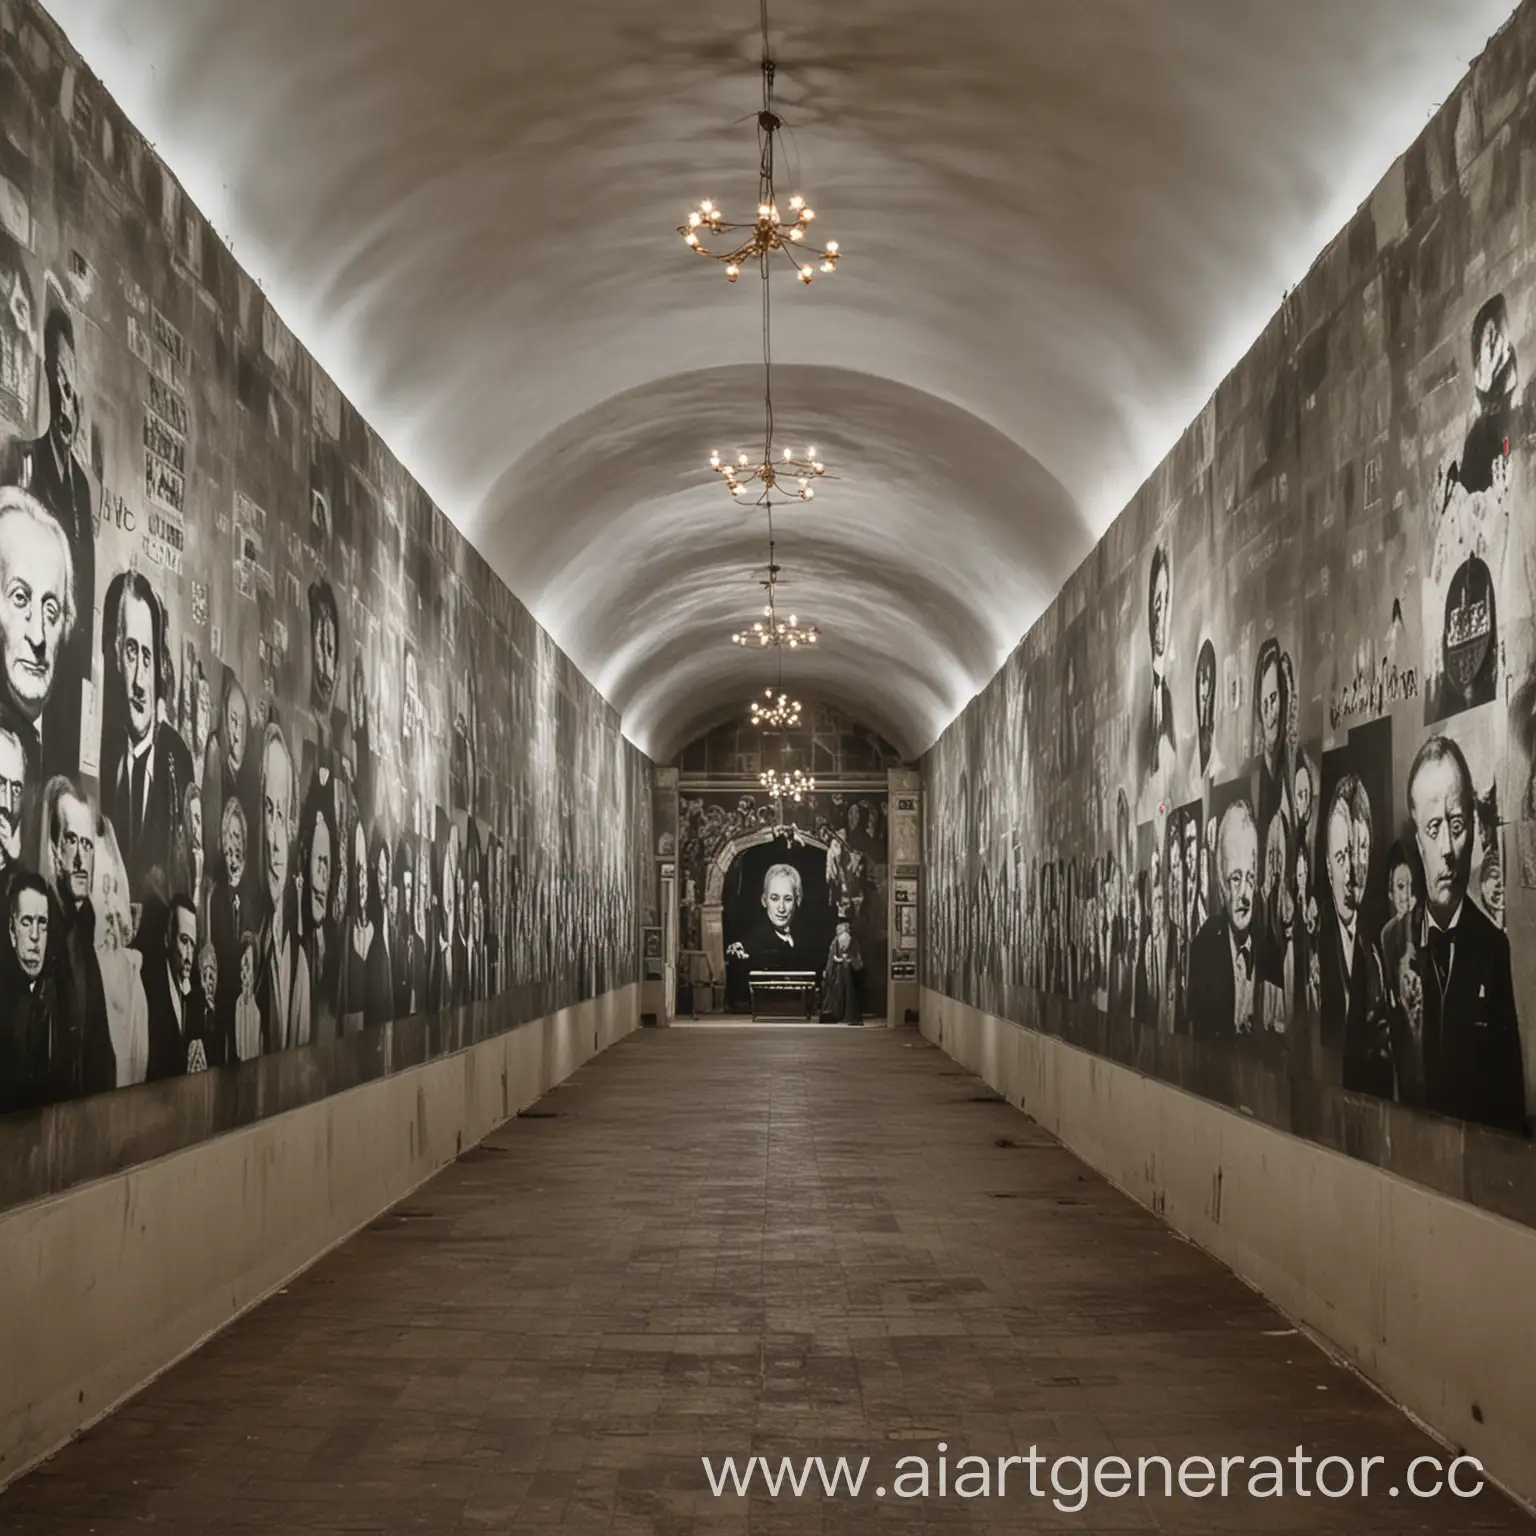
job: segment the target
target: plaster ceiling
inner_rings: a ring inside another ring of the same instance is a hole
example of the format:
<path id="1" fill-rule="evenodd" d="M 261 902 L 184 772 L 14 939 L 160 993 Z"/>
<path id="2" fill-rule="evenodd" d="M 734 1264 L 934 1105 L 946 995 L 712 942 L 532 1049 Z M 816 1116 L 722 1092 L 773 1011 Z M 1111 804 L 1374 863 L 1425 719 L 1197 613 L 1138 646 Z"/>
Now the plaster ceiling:
<path id="1" fill-rule="evenodd" d="M 785 678 L 802 698 L 835 701 L 916 755 L 983 684 L 1307 268 L 1511 10 L 1508 0 L 896 0 L 770 0 L 779 96 L 821 235 L 842 241 L 841 270 L 804 291 L 779 272 L 773 312 L 779 442 L 814 441 L 840 478 L 778 521 L 786 597 L 827 635 L 823 650 L 794 656 Z M 522 0 L 52 0 L 49 9 L 323 365 L 621 714 L 629 737 L 663 759 L 766 683 L 727 638 L 757 607 L 763 521 L 733 505 L 705 466 L 710 448 L 750 447 L 761 432 L 759 290 L 686 252 L 673 227 L 706 194 L 743 214 L 755 199 L 758 15 L 752 0 Z"/>

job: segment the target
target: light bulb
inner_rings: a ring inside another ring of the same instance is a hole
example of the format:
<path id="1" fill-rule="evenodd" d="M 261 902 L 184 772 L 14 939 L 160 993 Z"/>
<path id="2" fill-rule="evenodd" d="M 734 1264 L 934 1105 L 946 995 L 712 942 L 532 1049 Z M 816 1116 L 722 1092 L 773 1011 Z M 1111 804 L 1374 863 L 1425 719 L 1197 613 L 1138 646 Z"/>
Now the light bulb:
<path id="1" fill-rule="evenodd" d="M 789 205 L 792 210 L 798 211 L 803 209 L 805 205 L 805 200 L 802 195 L 796 194 L 791 196 L 789 201 Z"/>
<path id="2" fill-rule="evenodd" d="M 765 203 L 759 203 L 757 212 L 760 219 L 767 219 L 770 215 L 770 206 Z"/>
<path id="3" fill-rule="evenodd" d="M 813 209 L 806 206 L 803 210 L 803 216 L 806 221 L 814 220 L 816 215 Z"/>
<path id="4" fill-rule="evenodd" d="M 790 237 L 792 241 L 801 241 L 804 237 L 803 230 L 797 226 L 790 230 Z"/>
<path id="5" fill-rule="evenodd" d="M 817 453 L 816 447 L 812 446 L 807 449 L 807 457 L 812 460 L 815 460 Z"/>
<path id="6" fill-rule="evenodd" d="M 799 268 L 799 275 L 800 279 L 803 283 L 808 284 L 813 280 L 813 275 L 810 268 L 808 266 Z"/>
<path id="7" fill-rule="evenodd" d="M 826 250 L 829 255 L 836 256 L 840 249 L 838 241 L 834 240 L 829 240 L 826 245 Z"/>
<path id="8" fill-rule="evenodd" d="M 835 264 L 830 261 L 824 261 L 821 266 L 821 270 L 825 273 L 831 273 L 835 272 Z"/>
<path id="9" fill-rule="evenodd" d="M 739 268 L 733 264 L 726 265 L 725 274 L 729 281 L 735 282 L 739 275 Z"/>
<path id="10" fill-rule="evenodd" d="M 698 211 L 690 213 L 688 220 L 690 227 L 696 228 L 703 223 L 703 215 Z"/>
<path id="11" fill-rule="evenodd" d="M 804 499 L 809 500 L 813 498 L 815 493 L 814 486 L 807 485 L 804 492 Z"/>
<path id="12" fill-rule="evenodd" d="M 748 456 L 744 453 L 739 453 L 738 460 L 738 465 L 745 466 L 749 463 Z"/>

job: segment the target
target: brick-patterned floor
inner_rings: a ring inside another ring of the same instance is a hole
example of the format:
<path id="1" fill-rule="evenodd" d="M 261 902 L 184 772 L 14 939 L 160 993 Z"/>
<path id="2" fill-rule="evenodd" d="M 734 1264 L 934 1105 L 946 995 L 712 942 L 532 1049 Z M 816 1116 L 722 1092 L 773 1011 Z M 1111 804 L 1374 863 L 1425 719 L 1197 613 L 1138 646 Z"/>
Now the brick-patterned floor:
<path id="1" fill-rule="evenodd" d="M 1240 1282 L 1087 1170 L 912 1031 L 747 1029 L 648 1031 L 616 1047 L 311 1271 L 0 1499 L 0 1531 L 21 1536 L 217 1533 L 572 1531 L 652 1536 L 942 1531 L 1533 1532 L 1536 1523 L 1494 1493 L 1475 1500 L 1091 1498 L 1082 1514 L 1064 1514 L 1011 1480 L 1007 1500 L 874 1498 L 903 1455 L 1017 1454 L 1140 1455 L 1377 1454 L 1394 1470 L 1439 1447 L 1299 1335 Z M 871 1455 L 871 1471 L 861 1499 L 711 1497 L 701 1455 Z"/>

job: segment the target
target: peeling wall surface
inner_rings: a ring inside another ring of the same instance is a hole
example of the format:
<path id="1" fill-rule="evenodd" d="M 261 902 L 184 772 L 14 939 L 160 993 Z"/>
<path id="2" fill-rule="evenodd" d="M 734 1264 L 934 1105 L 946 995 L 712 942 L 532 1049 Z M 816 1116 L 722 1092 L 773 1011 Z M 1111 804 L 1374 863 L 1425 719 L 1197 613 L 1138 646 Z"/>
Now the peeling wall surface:
<path id="1" fill-rule="evenodd" d="M 453 1051 L 637 982 L 639 929 L 650 903 L 652 765 L 620 733 L 618 716 L 465 541 L 300 344 L 164 165 L 38 9 L 0 4 L 0 850 L 6 911 L 0 950 L 0 1208 L 51 1193 Z"/>
<path id="2" fill-rule="evenodd" d="M 928 986 L 932 992 L 1057 1035 L 1259 1119 L 1525 1223 L 1536 1224 L 1536 1160 L 1528 1137 L 1536 1086 L 1536 814 L 1536 398 L 1527 379 L 1536 355 L 1536 97 L 1536 7 L 1524 6 L 1333 243 L 996 676 L 926 757 Z"/>

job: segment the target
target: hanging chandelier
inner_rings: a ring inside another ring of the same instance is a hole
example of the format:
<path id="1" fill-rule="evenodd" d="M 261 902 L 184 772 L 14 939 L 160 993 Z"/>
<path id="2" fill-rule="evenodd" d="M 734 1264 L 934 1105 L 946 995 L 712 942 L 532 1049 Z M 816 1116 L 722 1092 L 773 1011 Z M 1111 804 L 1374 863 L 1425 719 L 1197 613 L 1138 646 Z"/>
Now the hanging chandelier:
<path id="1" fill-rule="evenodd" d="M 781 773 L 773 768 L 760 773 L 760 785 L 774 801 L 789 799 L 798 804 L 815 790 L 815 779 L 798 768 L 789 773 Z"/>
<path id="2" fill-rule="evenodd" d="M 751 706 L 751 723 L 755 726 L 774 730 L 797 728 L 801 721 L 801 706 L 799 702 L 791 699 L 782 691 L 769 687 L 764 691 L 764 701 L 754 701 Z"/>
<path id="3" fill-rule="evenodd" d="M 816 213 L 799 193 L 789 196 L 782 211 L 775 183 L 775 145 L 784 122 L 773 109 L 774 62 L 768 55 L 767 22 L 764 14 L 763 104 L 757 118 L 760 159 L 756 218 L 749 222 L 731 222 L 712 199 L 704 199 L 676 229 L 690 249 L 722 265 L 728 281 L 736 281 L 745 265 L 756 261 L 762 278 L 767 279 L 769 260 L 776 251 L 783 254 L 795 269 L 802 284 L 809 285 L 817 269 L 826 274 L 835 273 L 841 248 L 835 239 L 818 248 L 807 238 Z M 705 243 L 712 237 L 725 237 L 722 243 Z"/>
<path id="4" fill-rule="evenodd" d="M 795 489 L 785 491 L 790 497 L 803 501 L 810 501 L 816 493 L 812 480 L 825 474 L 827 466 L 819 460 L 815 447 L 808 447 L 803 457 L 796 457 L 792 449 L 786 447 L 777 463 L 768 455 L 755 464 L 746 452 L 738 453 L 736 460 L 723 459 L 718 451 L 711 452 L 710 467 L 723 478 L 732 497 L 741 497 L 754 482 L 761 485 L 763 493 L 758 504 L 766 504 L 766 494 L 777 488 L 784 489 L 784 480 L 795 480 Z"/>
<path id="5" fill-rule="evenodd" d="M 791 613 L 787 621 L 778 617 L 776 606 L 776 591 L 781 568 L 774 561 L 774 543 L 770 508 L 769 519 L 769 561 L 766 578 L 760 583 L 766 590 L 768 599 L 762 611 L 763 616 L 748 628 L 736 632 L 731 637 L 734 644 L 743 647 L 765 649 L 770 647 L 796 649 L 803 645 L 815 645 L 821 636 L 815 624 L 800 625 L 797 615 Z"/>

